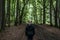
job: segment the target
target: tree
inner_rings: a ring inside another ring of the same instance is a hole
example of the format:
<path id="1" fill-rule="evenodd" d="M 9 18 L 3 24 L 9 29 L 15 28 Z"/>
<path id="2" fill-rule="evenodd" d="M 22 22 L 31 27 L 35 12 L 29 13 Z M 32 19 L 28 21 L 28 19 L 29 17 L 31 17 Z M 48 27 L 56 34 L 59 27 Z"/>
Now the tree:
<path id="1" fill-rule="evenodd" d="M 7 13 L 8 23 L 8 27 L 10 27 L 10 0 L 7 0 Z"/>
<path id="2" fill-rule="evenodd" d="M 15 21 L 15 25 L 16 27 L 18 23 L 18 19 L 19 7 L 19 0 L 17 0 L 17 4 L 16 7 L 17 5 L 16 10 L 16 17 Z"/>
<path id="3" fill-rule="evenodd" d="M 43 24 L 45 24 L 46 19 L 45 8 L 45 1 L 47 0 L 43 0 Z"/>
<path id="4" fill-rule="evenodd" d="M 53 5 L 52 1 L 53 0 L 50 0 L 50 25 L 52 25 L 52 3 Z"/>
<path id="5" fill-rule="evenodd" d="M 1 26 L 1 30 L 4 30 L 5 28 L 5 0 L 1 0 L 1 11 L 2 17 Z"/>
<path id="6" fill-rule="evenodd" d="M 57 27 L 58 26 L 57 21 L 57 13 L 58 3 L 57 5 L 58 1 L 59 0 L 56 0 L 56 4 L 55 15 L 55 26 Z"/>
<path id="7" fill-rule="evenodd" d="M 2 0 L 0 0 L 0 29 L 1 31 L 1 27 L 2 15 Z"/>
<path id="8" fill-rule="evenodd" d="M 58 6 L 57 4 L 58 8 L 58 19 L 59 29 L 60 27 L 60 0 L 56 0 L 59 2 L 57 2 Z"/>

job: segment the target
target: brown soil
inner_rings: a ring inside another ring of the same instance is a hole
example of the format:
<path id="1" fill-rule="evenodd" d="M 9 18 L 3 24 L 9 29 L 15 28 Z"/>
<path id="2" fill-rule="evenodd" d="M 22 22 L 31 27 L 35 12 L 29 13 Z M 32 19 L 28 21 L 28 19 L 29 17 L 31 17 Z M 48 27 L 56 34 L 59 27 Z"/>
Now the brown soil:
<path id="1" fill-rule="evenodd" d="M 34 37 L 33 40 L 60 40 L 60 29 L 52 27 L 53 26 L 45 25 L 37 25 L 39 26 L 35 26 L 35 32 L 36 32 Z M 0 32 L 0 40 L 27 40 L 27 37 L 25 35 L 25 31 L 26 25 L 24 24 L 22 24 L 18 26 L 10 27 L 6 28 L 6 30 L 2 32 Z"/>

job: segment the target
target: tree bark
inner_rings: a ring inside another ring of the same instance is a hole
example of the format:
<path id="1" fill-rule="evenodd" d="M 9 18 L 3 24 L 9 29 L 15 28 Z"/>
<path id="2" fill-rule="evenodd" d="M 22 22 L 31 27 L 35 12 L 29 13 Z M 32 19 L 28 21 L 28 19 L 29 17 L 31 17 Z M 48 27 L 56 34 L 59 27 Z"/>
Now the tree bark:
<path id="1" fill-rule="evenodd" d="M 58 19 L 59 29 L 60 27 L 60 0 L 58 0 Z"/>
<path id="2" fill-rule="evenodd" d="M 2 0 L 0 0 L 0 29 L 1 31 L 1 27 L 2 15 Z"/>
<path id="3" fill-rule="evenodd" d="M 8 23 L 8 27 L 10 27 L 10 0 L 7 0 L 7 11 Z"/>
<path id="4" fill-rule="evenodd" d="M 1 30 L 4 30 L 5 28 L 5 0 L 1 0 L 2 3 L 1 8 L 2 6 L 1 11 L 2 11 L 1 14 L 2 12 L 2 17 L 1 26 Z"/>
<path id="5" fill-rule="evenodd" d="M 50 0 L 50 24 L 52 27 L 52 0 Z"/>
<path id="6" fill-rule="evenodd" d="M 57 21 L 57 11 L 58 3 L 57 5 L 58 1 L 56 0 L 56 4 L 55 15 L 55 26 L 57 27 L 58 26 Z"/>
<path id="7" fill-rule="evenodd" d="M 47 0 L 43 0 L 43 24 L 45 24 L 46 20 L 45 8 L 45 1 Z"/>
<path id="8" fill-rule="evenodd" d="M 18 13 L 19 9 L 18 11 L 19 7 L 19 0 L 17 0 L 17 4 L 16 13 L 15 25 L 16 27 L 18 24 L 18 15 L 19 11 Z"/>

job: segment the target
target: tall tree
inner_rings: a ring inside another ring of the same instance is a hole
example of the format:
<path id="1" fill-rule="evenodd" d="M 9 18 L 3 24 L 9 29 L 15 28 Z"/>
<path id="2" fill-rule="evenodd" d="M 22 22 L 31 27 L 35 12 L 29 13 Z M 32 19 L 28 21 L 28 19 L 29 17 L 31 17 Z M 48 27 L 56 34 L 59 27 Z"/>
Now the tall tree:
<path id="1" fill-rule="evenodd" d="M 59 22 L 58 20 L 59 25 L 59 29 L 60 27 L 60 0 L 58 0 L 58 18 Z"/>
<path id="2" fill-rule="evenodd" d="M 21 8 L 21 1 L 19 1 L 19 5 L 18 9 L 19 7 L 18 12 L 18 16 L 19 14 L 18 18 L 19 26 L 20 24 L 20 20 Z"/>
<path id="3" fill-rule="evenodd" d="M 50 0 L 50 25 L 52 25 L 52 4 L 53 4 L 52 0 Z"/>
<path id="4" fill-rule="evenodd" d="M 59 29 L 60 27 L 60 0 L 56 0 L 58 1 L 58 19 Z"/>
<path id="5" fill-rule="evenodd" d="M 45 4 L 46 0 L 43 0 L 43 24 L 45 24 L 46 20 L 45 8 Z"/>
<path id="6" fill-rule="evenodd" d="M 60 27 L 60 16 L 59 18 L 59 29 Z"/>
<path id="7" fill-rule="evenodd" d="M 56 4 L 55 15 L 55 26 L 57 27 L 58 26 L 57 21 L 57 13 L 58 3 L 57 5 L 58 1 L 59 0 L 56 0 Z"/>
<path id="8" fill-rule="evenodd" d="M 1 27 L 2 15 L 2 0 L 0 0 L 0 29 L 1 31 Z"/>
<path id="9" fill-rule="evenodd" d="M 8 27 L 10 27 L 10 0 L 7 0 L 7 11 L 8 23 Z"/>
<path id="10" fill-rule="evenodd" d="M 16 27 L 18 23 L 18 19 L 19 9 L 19 0 L 17 0 L 17 4 L 16 7 L 17 5 L 16 10 L 16 17 L 15 21 L 15 25 Z"/>
<path id="11" fill-rule="evenodd" d="M 1 12 L 2 16 L 1 27 L 2 30 L 5 29 L 5 0 L 1 0 Z"/>

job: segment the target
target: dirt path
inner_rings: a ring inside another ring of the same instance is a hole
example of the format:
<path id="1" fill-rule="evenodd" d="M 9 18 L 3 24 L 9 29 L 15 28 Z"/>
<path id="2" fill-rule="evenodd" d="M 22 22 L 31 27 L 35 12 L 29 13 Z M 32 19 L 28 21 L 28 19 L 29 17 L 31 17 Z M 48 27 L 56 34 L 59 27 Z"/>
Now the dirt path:
<path id="1" fill-rule="evenodd" d="M 37 29 L 34 30 L 36 31 L 34 36 L 33 39 L 34 40 L 38 40 L 38 38 L 36 34 L 37 34 Z M 25 36 L 25 32 L 21 40 L 27 40 L 27 36 Z"/>
<path id="2" fill-rule="evenodd" d="M 35 26 L 35 32 L 36 32 L 33 40 L 60 40 L 60 35 L 59 37 L 60 33 L 59 35 L 60 31 L 60 30 L 56 28 L 50 26 L 50 27 L 46 25 L 38 25 L 40 26 Z M 27 40 L 26 35 L 25 37 L 25 33 L 22 38 L 22 40 Z"/>
<path id="3" fill-rule="evenodd" d="M 22 25 L 20 25 L 20 26 L 7 28 L 4 32 L 0 33 L 0 40 L 20 40 L 22 35 L 23 35 L 23 34 L 25 27 Z"/>
<path id="4" fill-rule="evenodd" d="M 38 35 L 36 36 L 39 36 L 39 40 L 60 40 L 60 33 L 59 35 L 60 31 L 60 30 L 56 28 L 50 26 L 44 25 L 39 25 L 37 28 L 37 33 Z"/>
<path id="5" fill-rule="evenodd" d="M 60 30 L 56 28 L 47 26 L 48 25 L 37 25 L 39 26 L 35 26 L 35 32 L 36 32 L 34 37 L 33 40 L 60 40 Z M 27 37 L 25 35 L 25 31 L 26 25 L 19 25 L 21 26 L 7 28 L 6 29 L 4 32 L 0 33 L 0 40 L 27 40 Z"/>

